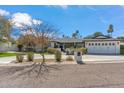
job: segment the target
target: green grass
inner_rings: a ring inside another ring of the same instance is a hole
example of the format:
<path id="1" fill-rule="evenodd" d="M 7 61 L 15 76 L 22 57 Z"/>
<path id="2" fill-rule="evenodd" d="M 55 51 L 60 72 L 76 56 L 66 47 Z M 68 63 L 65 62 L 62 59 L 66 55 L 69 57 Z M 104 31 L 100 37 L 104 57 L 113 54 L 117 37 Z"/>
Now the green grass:
<path id="1" fill-rule="evenodd" d="M 16 56 L 16 53 L 7 53 L 3 52 L 5 53 L 0 53 L 0 57 L 5 57 Z"/>
<path id="2" fill-rule="evenodd" d="M 124 55 L 124 49 L 121 49 L 120 52 L 120 54 Z"/>
<path id="3" fill-rule="evenodd" d="M 120 54 L 124 55 L 124 45 L 121 45 L 120 48 Z"/>
<path id="4" fill-rule="evenodd" d="M 2 52 L 1 54 L 0 52 L 0 57 L 7 57 L 16 56 L 17 53 L 12 53 Z M 26 55 L 28 52 L 18 52 Z M 44 55 L 49 55 L 51 53 L 45 52 Z M 40 53 L 36 53 L 34 54 L 38 54 Z"/>

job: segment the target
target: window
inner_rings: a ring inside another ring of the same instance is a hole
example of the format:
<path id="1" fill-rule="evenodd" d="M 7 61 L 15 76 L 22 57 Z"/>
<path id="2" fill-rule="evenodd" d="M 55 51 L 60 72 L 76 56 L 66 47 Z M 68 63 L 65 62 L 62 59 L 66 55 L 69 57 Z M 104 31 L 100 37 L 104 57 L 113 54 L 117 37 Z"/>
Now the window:
<path id="1" fill-rule="evenodd" d="M 104 44 L 107 46 L 107 43 Z"/>
<path id="2" fill-rule="evenodd" d="M 108 44 L 111 46 L 111 43 Z"/>
<path id="3" fill-rule="evenodd" d="M 80 56 L 82 54 L 79 52 L 78 51 L 77 56 Z"/>
<path id="4" fill-rule="evenodd" d="M 100 43 L 97 44 L 100 46 Z"/>
<path id="5" fill-rule="evenodd" d="M 97 43 L 94 44 L 97 46 Z"/>
<path id="6" fill-rule="evenodd" d="M 112 43 L 112 45 L 115 45 L 115 43 Z"/>
<path id="7" fill-rule="evenodd" d="M 95 43 L 92 43 L 92 47 L 94 44 Z"/>
<path id="8" fill-rule="evenodd" d="M 104 43 L 101 44 L 104 46 Z"/>
<path id="9" fill-rule="evenodd" d="M 91 45 L 89 42 L 89 47 Z"/>
<path id="10" fill-rule="evenodd" d="M 119 42 L 116 43 L 119 45 Z"/>

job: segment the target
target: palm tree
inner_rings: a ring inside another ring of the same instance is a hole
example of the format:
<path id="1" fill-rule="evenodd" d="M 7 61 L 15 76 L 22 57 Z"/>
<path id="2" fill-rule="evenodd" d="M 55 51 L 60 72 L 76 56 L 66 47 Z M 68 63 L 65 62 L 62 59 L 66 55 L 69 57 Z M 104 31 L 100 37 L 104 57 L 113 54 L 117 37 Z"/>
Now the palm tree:
<path id="1" fill-rule="evenodd" d="M 72 37 L 75 38 L 79 38 L 79 30 L 76 30 L 73 34 L 72 32 Z"/>
<path id="2" fill-rule="evenodd" d="M 72 33 L 72 37 L 75 38 L 77 38 L 77 34 L 76 33 Z"/>
<path id="3" fill-rule="evenodd" d="M 79 30 L 75 30 L 77 31 L 74 33 L 79 34 Z"/>
<path id="4" fill-rule="evenodd" d="M 107 29 L 108 35 L 112 37 L 112 33 L 114 30 L 113 31 L 113 26 L 114 25 L 110 24 L 108 30 Z"/>

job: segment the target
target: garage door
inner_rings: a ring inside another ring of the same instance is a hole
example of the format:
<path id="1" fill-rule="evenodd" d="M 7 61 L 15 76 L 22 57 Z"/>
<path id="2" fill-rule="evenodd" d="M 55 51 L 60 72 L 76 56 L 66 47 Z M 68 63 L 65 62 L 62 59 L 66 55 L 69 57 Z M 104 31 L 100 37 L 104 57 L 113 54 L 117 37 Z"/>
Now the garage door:
<path id="1" fill-rule="evenodd" d="M 101 45 L 97 46 L 99 45 L 95 46 L 89 46 L 87 47 L 89 55 L 90 54 L 116 54 L 116 46 L 114 45 L 102 45 L 104 46 Z"/>

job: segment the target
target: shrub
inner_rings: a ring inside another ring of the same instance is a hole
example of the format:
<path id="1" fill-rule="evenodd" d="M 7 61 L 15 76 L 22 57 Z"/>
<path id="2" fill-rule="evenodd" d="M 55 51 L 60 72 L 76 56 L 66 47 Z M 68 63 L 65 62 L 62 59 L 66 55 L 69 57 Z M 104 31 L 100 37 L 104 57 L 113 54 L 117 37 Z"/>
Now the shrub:
<path id="1" fill-rule="evenodd" d="M 62 57 L 61 51 L 57 50 L 56 49 L 55 56 L 55 60 L 58 62 L 60 62 Z"/>
<path id="2" fill-rule="evenodd" d="M 74 54 L 75 51 L 81 51 L 83 53 L 81 54 L 86 54 L 87 53 L 87 49 L 85 48 L 70 48 L 70 53 L 68 54 Z"/>
<path id="3" fill-rule="evenodd" d="M 86 54 L 87 52 L 87 48 L 80 48 L 80 49 L 82 53 L 82 54 Z"/>
<path id="4" fill-rule="evenodd" d="M 73 57 L 69 56 L 67 58 L 66 56 L 66 61 L 74 61 Z"/>
<path id="5" fill-rule="evenodd" d="M 79 51 L 83 53 L 81 54 L 86 54 L 87 53 L 87 49 L 85 48 L 76 48 L 75 51 Z"/>
<path id="6" fill-rule="evenodd" d="M 74 55 L 74 49 L 76 48 L 69 48 L 66 50 L 66 54 L 69 55 Z"/>
<path id="7" fill-rule="evenodd" d="M 16 53 L 16 61 L 19 62 L 23 62 L 24 56 L 23 58 L 23 54 L 18 53 L 17 55 Z"/>
<path id="8" fill-rule="evenodd" d="M 27 55 L 27 60 L 29 61 L 33 61 L 34 59 L 34 53 L 33 52 L 29 52 Z"/>
<path id="9" fill-rule="evenodd" d="M 56 50 L 55 48 L 49 48 L 48 47 L 47 52 L 51 54 L 55 54 Z"/>

